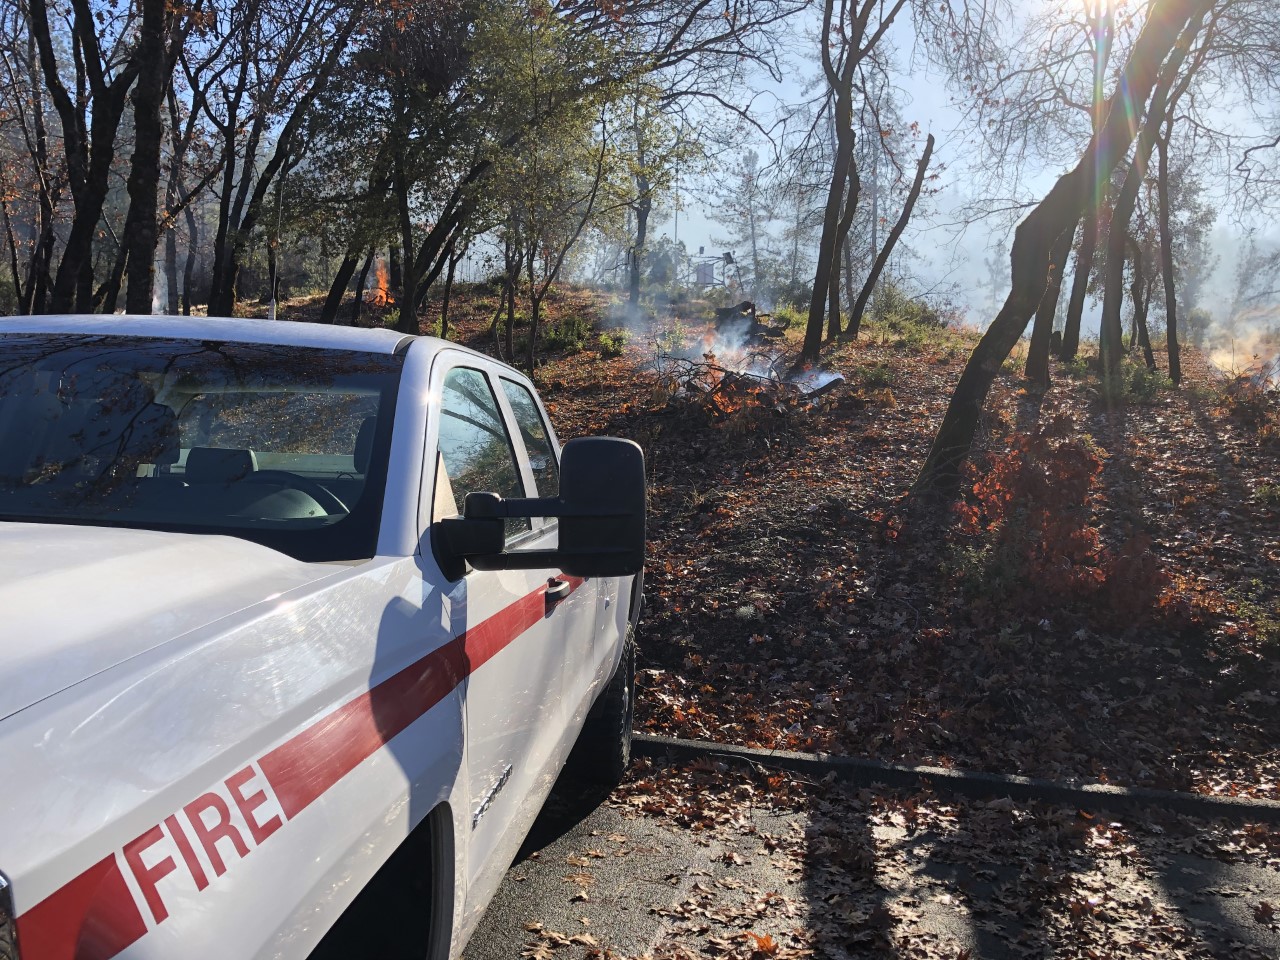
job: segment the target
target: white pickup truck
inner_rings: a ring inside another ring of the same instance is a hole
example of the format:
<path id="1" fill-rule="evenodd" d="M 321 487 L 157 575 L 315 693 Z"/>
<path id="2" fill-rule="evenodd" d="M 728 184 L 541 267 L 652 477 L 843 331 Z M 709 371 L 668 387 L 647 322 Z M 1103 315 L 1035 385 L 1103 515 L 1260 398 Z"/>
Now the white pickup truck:
<path id="1" fill-rule="evenodd" d="M 645 526 L 644 456 L 630 441 L 585 437 L 560 447 L 531 383 L 508 366 L 445 342 L 378 331 L 252 320 L 41 317 L 0 320 L 0 960 L 321 958 L 456 958 L 563 767 L 600 782 L 619 779 L 629 759 L 634 656 Z"/>

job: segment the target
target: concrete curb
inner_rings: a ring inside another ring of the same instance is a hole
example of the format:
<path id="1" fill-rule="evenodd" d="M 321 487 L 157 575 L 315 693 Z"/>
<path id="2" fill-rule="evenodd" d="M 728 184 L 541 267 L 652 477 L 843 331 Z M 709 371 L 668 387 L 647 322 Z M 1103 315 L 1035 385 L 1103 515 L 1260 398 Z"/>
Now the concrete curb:
<path id="1" fill-rule="evenodd" d="M 842 781 L 865 786 L 876 784 L 909 789 L 932 788 L 935 792 L 973 797 L 1008 797 L 1015 800 L 1060 803 L 1090 810 L 1143 811 L 1155 806 L 1194 817 L 1280 825 L 1280 801 L 1204 795 L 1136 787 L 1129 788 L 1106 785 L 1073 785 L 1043 779 L 932 767 L 892 764 L 862 758 L 754 748 L 672 738 L 636 733 L 633 738 L 633 753 L 639 756 L 685 760 L 707 757 L 760 765 L 821 778 L 833 772 Z"/>

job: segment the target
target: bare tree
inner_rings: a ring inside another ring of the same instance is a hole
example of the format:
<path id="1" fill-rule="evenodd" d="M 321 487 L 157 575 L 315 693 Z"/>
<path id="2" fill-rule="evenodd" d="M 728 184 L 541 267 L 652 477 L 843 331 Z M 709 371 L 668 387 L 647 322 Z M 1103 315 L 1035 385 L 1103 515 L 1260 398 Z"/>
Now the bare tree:
<path id="1" fill-rule="evenodd" d="M 109 14 L 93 8 L 88 0 L 72 0 L 71 39 L 73 95 L 68 89 L 63 66 L 59 63 L 46 0 L 30 0 L 29 27 L 37 45 L 44 82 L 60 119 L 67 171 L 75 210 L 47 306 L 51 312 L 90 311 L 93 297 L 92 246 L 109 188 L 109 174 L 116 155 L 116 140 L 129 90 L 142 66 L 135 49 L 133 11 Z"/>
<path id="2" fill-rule="evenodd" d="M 1054 242 L 1084 214 L 1099 176 L 1108 176 L 1127 152 L 1136 135 L 1130 119 L 1141 114 L 1171 54 L 1181 60 L 1199 32 L 1200 19 L 1212 6 L 1212 0 L 1155 0 L 1140 35 L 1129 54 L 1118 85 L 1107 106 L 1105 123 L 1097 130 L 1076 166 L 1062 177 L 1017 228 L 1011 256 L 1012 288 L 1001 310 L 986 331 L 963 371 L 929 454 L 913 489 L 914 494 L 937 493 L 952 496 L 958 487 L 961 464 L 968 455 L 991 384 L 1043 297 Z"/>
<path id="3" fill-rule="evenodd" d="M 325 88 L 362 16 L 368 1 L 308 0 L 303 10 L 295 4 L 274 5 L 268 0 L 252 0 L 229 11 L 237 39 L 228 49 L 235 61 L 234 78 L 228 87 L 219 82 L 220 104 L 205 96 L 203 103 L 207 115 L 218 130 L 223 142 L 220 205 L 214 246 L 209 314 L 230 315 L 234 306 L 240 264 L 248 239 L 264 214 L 268 191 L 295 147 L 294 140 L 310 109 Z M 263 158 L 265 140 L 274 131 L 274 148 Z"/>
<path id="4" fill-rule="evenodd" d="M 881 274 L 908 223 L 921 192 L 935 143 L 934 135 L 929 134 L 917 168 L 916 174 L 900 215 L 878 255 L 853 307 L 847 337 L 857 338 L 863 314 Z"/>

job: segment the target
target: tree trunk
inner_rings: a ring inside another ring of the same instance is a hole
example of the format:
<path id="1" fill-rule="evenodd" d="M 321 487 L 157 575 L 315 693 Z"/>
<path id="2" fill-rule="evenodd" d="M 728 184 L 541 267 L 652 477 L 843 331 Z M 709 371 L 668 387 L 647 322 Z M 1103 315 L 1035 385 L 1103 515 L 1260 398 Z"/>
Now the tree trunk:
<path id="1" fill-rule="evenodd" d="M 1132 257 L 1133 269 L 1131 288 L 1131 298 L 1134 309 L 1133 323 L 1134 329 L 1134 344 L 1142 349 L 1145 363 L 1149 371 L 1156 371 L 1156 366 L 1147 325 L 1147 317 L 1149 306 L 1149 294 L 1143 253 L 1135 238 L 1131 235 L 1128 241 Z"/>
<path id="2" fill-rule="evenodd" d="M 117 255 L 110 274 L 93 297 L 92 312 L 102 312 L 108 314 L 113 314 L 117 308 L 118 298 L 129 259 L 129 246 L 123 242 L 118 246 Z"/>
<path id="3" fill-rule="evenodd" d="M 527 337 L 526 358 L 525 366 L 531 378 L 534 372 L 536 357 L 536 344 L 540 323 L 540 311 L 542 299 L 538 292 L 536 284 L 536 248 L 532 243 L 526 253 L 526 268 L 530 294 L 529 301 L 530 308 L 529 325 Z"/>
<path id="4" fill-rule="evenodd" d="M 392 244 L 388 250 L 388 281 L 390 289 L 398 292 L 403 282 L 401 249 L 398 244 Z"/>
<path id="5" fill-rule="evenodd" d="M 1105 266 L 1103 304 L 1099 335 L 1100 375 L 1104 377 L 1114 375 L 1119 372 L 1123 350 L 1122 337 L 1122 314 L 1124 291 L 1124 271 L 1128 230 L 1142 177 L 1139 158 L 1134 158 L 1114 205 L 1108 233 L 1107 257 Z"/>
<path id="6" fill-rule="evenodd" d="M 1005 304 L 977 345 L 961 376 L 929 454 L 912 490 L 916 496 L 931 493 L 954 497 L 959 485 L 960 467 L 969 454 L 987 394 L 992 383 L 1043 296 L 1052 242 L 1085 212 L 1096 183 L 1105 181 L 1131 145 L 1135 134 L 1130 118 L 1140 113 L 1176 43 L 1181 51 L 1188 50 L 1213 0 L 1156 0 L 1131 52 L 1109 106 L 1105 123 L 1093 136 L 1075 169 L 1060 177 L 1048 194 L 1017 227 L 1011 255 L 1011 290 Z M 1175 54 L 1168 67 L 1175 71 L 1185 57 Z M 1186 26 L 1193 14 L 1201 14 L 1196 23 Z"/>
<path id="7" fill-rule="evenodd" d="M 1099 224 L 1106 181 L 1098 176 L 1093 193 L 1089 198 L 1084 227 L 1076 259 L 1074 275 L 1059 355 L 1062 361 L 1074 360 L 1078 352 L 1084 305 L 1095 258 Z M 1105 119 L 1101 97 L 1113 44 L 1114 28 L 1114 15 L 1109 2 L 1090 7 L 1087 14 L 1092 39 L 1093 77 L 1092 113 L 1091 124 L 1095 138 Z"/>
<path id="8" fill-rule="evenodd" d="M 448 339 L 449 310 L 451 296 L 457 265 L 462 255 L 456 253 L 456 240 L 451 242 L 447 256 L 448 260 L 448 266 L 442 298 L 439 335 L 441 339 Z"/>
<path id="9" fill-rule="evenodd" d="M 874 288 L 896 245 L 907 225 L 919 196 L 935 144 L 934 136 L 929 134 L 908 196 L 900 216 L 892 229 L 875 261 L 853 308 L 848 336 L 855 339 L 858 335 L 861 320 Z"/>
<path id="10" fill-rule="evenodd" d="M 177 258 L 177 235 L 176 226 L 171 224 L 165 232 L 165 269 L 166 291 L 165 313 L 172 315 L 177 314 L 179 310 L 179 288 Z"/>
<path id="11" fill-rule="evenodd" d="M 1177 310 L 1172 233 L 1170 223 L 1169 174 L 1168 150 L 1173 119 L 1166 118 L 1163 134 L 1155 139 L 1158 152 L 1158 175 L 1157 182 L 1161 267 L 1165 299 L 1166 321 L 1166 335 L 1169 378 L 1176 385 L 1181 383 L 1180 352 L 1177 329 Z"/>
<path id="12" fill-rule="evenodd" d="M 843 262 L 842 273 L 843 291 L 845 302 L 852 305 L 857 297 L 854 288 L 854 270 L 855 266 L 852 245 L 848 242 L 847 237 L 843 245 Z"/>
<path id="13" fill-rule="evenodd" d="M 77 67 L 85 71 L 92 96 L 89 125 L 86 131 L 84 94 L 79 91 L 74 103 L 60 78 L 45 0 L 30 0 L 28 24 L 35 37 L 46 85 L 62 122 L 62 139 L 75 211 L 48 302 L 50 312 L 90 311 L 93 300 L 92 247 L 109 187 L 116 138 L 128 91 L 140 67 L 136 51 L 130 51 L 113 80 L 106 82 L 95 22 L 88 4 L 75 5 L 71 42 L 77 58 Z"/>
<path id="14" fill-rule="evenodd" d="M 132 314 L 151 314 L 154 302 L 155 256 L 158 239 L 158 199 L 161 170 L 161 143 L 164 133 L 161 110 L 171 75 L 165 40 L 168 3 L 164 0 L 141 0 L 141 23 L 136 51 L 141 66 L 132 96 L 134 111 L 134 149 L 127 186 L 130 202 L 123 241 L 128 246 L 129 278 L 126 299 L 126 312 Z"/>
<path id="15" fill-rule="evenodd" d="M 9 251 L 9 267 L 16 300 L 20 303 L 27 298 L 17 252 L 18 242 L 15 237 L 12 223 L 8 211 L 8 205 L 3 198 L 0 198 L 0 211 L 3 215 L 7 243 Z"/>
<path id="16" fill-rule="evenodd" d="M 629 274 L 628 301 L 633 308 L 638 308 L 640 299 L 641 273 L 645 245 L 647 241 L 647 228 L 652 206 L 652 200 L 649 181 L 638 173 L 635 178 L 638 191 L 638 199 L 635 207 L 636 221 L 636 229 L 635 240 L 629 260 Z"/>
<path id="17" fill-rule="evenodd" d="M 1083 311 L 1094 260 L 1098 235 L 1098 209 L 1096 205 L 1086 213 L 1081 239 L 1076 258 L 1073 280 L 1064 327 L 1060 356 L 1063 361 L 1073 360 L 1078 352 Z"/>
<path id="18" fill-rule="evenodd" d="M 114 129 L 109 143 L 96 137 L 89 183 L 76 199 L 76 210 L 54 281 L 49 307 L 52 313 L 80 312 L 85 313 L 92 311 L 92 283 L 93 279 L 92 246 L 109 189 L 109 178 L 114 136 Z M 105 118 L 101 125 L 105 128 L 111 124 Z"/>
<path id="19" fill-rule="evenodd" d="M 221 127 L 223 167 L 216 229 L 214 233 L 208 297 L 208 316 L 216 316 L 215 303 L 220 304 L 226 300 L 222 290 L 226 259 L 232 242 L 232 206 L 235 193 L 237 162 L 237 142 L 241 122 L 239 110 L 248 86 L 248 75 L 251 53 L 248 33 L 242 30 L 236 77 L 231 97 L 227 100 L 226 125 Z"/>
<path id="20" fill-rule="evenodd" d="M 353 248 L 348 248 L 345 255 L 338 268 L 325 300 L 319 320 L 320 323 L 332 324 L 336 321 L 342 300 L 359 263 L 358 252 Z"/>
<path id="21" fill-rule="evenodd" d="M 198 225 L 193 208 L 189 204 L 185 209 L 188 236 L 187 241 L 187 252 L 183 271 L 182 312 L 183 316 L 190 316 L 194 282 L 194 277 L 198 254 Z"/>
<path id="22" fill-rule="evenodd" d="M 824 330 L 824 322 L 836 253 L 836 247 L 843 200 L 852 162 L 853 143 L 839 142 L 837 148 L 831 183 L 825 208 L 823 226 L 815 269 L 807 326 L 800 359 L 804 364 L 818 361 Z M 841 98 L 837 97 L 837 110 L 851 111 L 848 105 L 841 105 Z"/>
<path id="23" fill-rule="evenodd" d="M 1046 390 L 1050 384 L 1049 361 L 1051 340 L 1058 301 L 1060 297 L 1065 266 L 1074 238 L 1076 223 L 1060 234 L 1052 249 L 1046 289 L 1036 311 L 1025 371 L 1026 378 Z"/>
<path id="24" fill-rule="evenodd" d="M 514 350 L 515 302 L 519 268 L 518 263 L 516 269 L 508 275 L 505 292 L 506 304 L 506 313 L 504 335 L 506 360 L 511 363 L 515 362 Z"/>
<path id="25" fill-rule="evenodd" d="M 34 138 L 34 159 L 39 170 L 37 238 L 28 261 L 26 282 L 19 300 L 19 311 L 24 314 L 42 313 L 50 281 L 49 273 L 54 244 L 54 211 L 59 190 L 50 186 L 48 155 L 48 134 L 44 111 L 44 98 L 39 93 L 41 85 L 40 62 L 34 30 L 28 29 L 25 64 L 29 88 L 32 92 L 31 104 Z"/>
<path id="26" fill-rule="evenodd" d="M 47 298 L 51 285 L 50 272 L 55 240 L 55 222 L 53 218 L 53 209 L 50 205 L 48 219 L 43 221 L 39 238 L 35 246 L 28 267 L 28 278 L 21 312 L 27 314 L 41 314 L 45 312 Z M 42 200 L 42 220 L 44 215 Z"/>
<path id="27" fill-rule="evenodd" d="M 861 184 L 859 174 L 851 153 L 848 178 L 849 182 L 843 211 L 838 224 L 831 271 L 829 294 L 829 308 L 827 328 L 827 339 L 832 340 L 840 336 L 843 324 L 840 307 L 840 288 L 842 268 L 842 260 L 847 250 L 847 240 L 855 215 L 860 196 Z"/>
<path id="28" fill-rule="evenodd" d="M 357 325 L 359 318 L 368 274 L 375 257 L 376 247 L 371 246 L 365 258 L 357 279 L 350 320 L 351 325 Z"/>
<path id="29" fill-rule="evenodd" d="M 405 174 L 402 163 L 397 161 L 394 177 L 394 189 L 398 204 L 401 249 L 406 252 L 402 266 L 402 280 L 396 331 L 414 336 L 419 333 L 416 311 L 417 293 L 417 278 L 412 250 L 414 242 L 409 193 L 410 185 Z"/>

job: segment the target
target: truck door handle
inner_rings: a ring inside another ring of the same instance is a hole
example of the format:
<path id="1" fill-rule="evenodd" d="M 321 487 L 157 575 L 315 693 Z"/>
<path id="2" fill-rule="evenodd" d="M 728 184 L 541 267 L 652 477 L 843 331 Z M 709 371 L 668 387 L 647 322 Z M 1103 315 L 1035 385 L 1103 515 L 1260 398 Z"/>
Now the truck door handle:
<path id="1" fill-rule="evenodd" d="M 548 579 L 547 584 L 545 597 L 547 606 L 550 607 L 568 597 L 571 591 L 571 586 L 569 582 L 553 577 Z"/>

